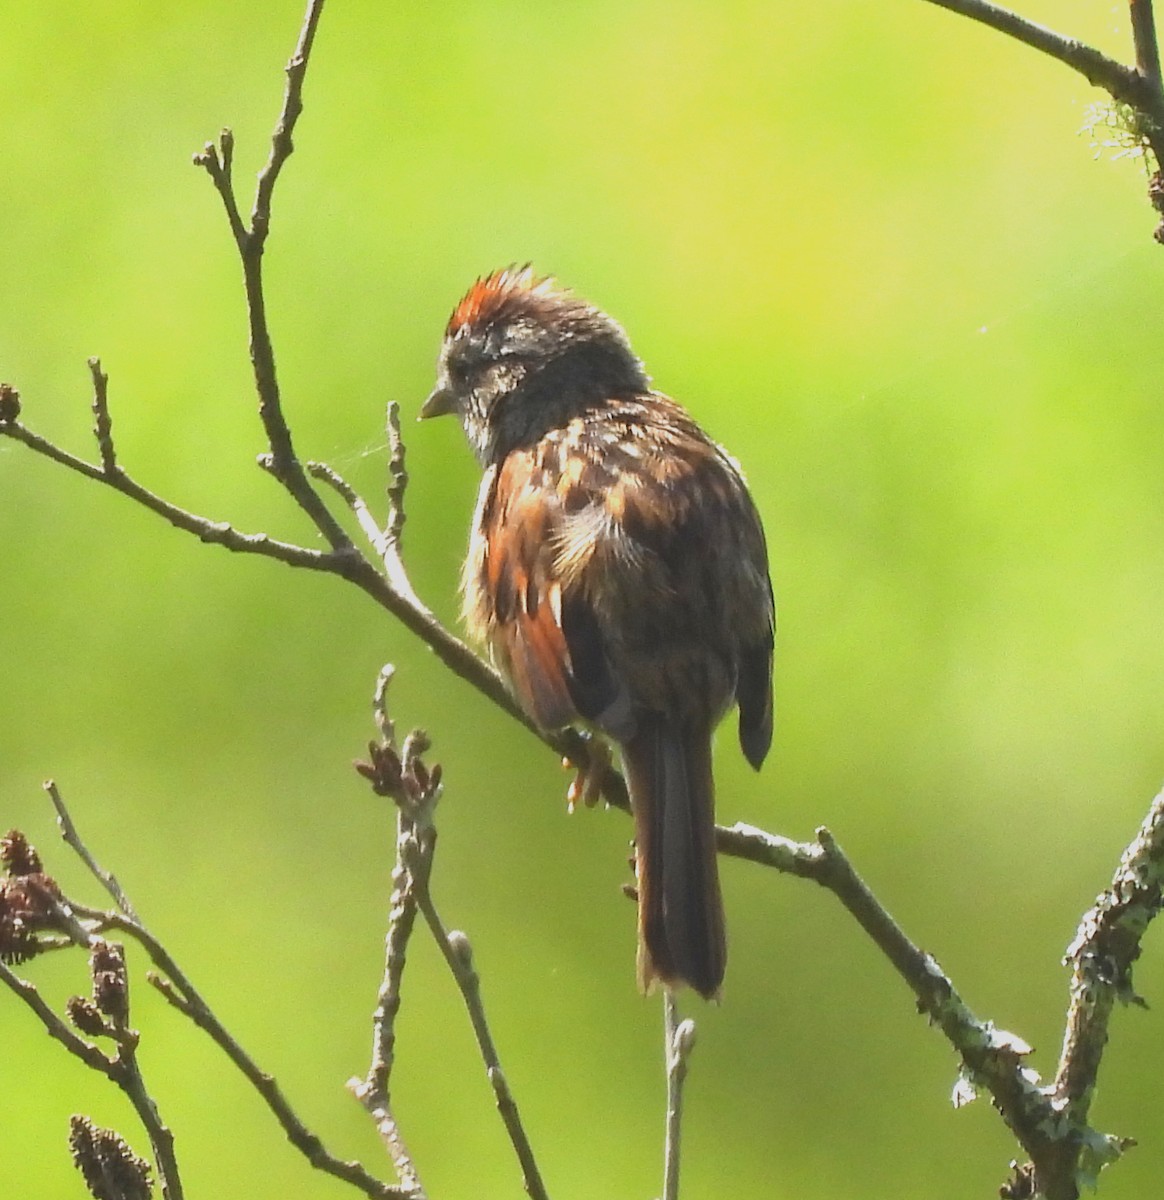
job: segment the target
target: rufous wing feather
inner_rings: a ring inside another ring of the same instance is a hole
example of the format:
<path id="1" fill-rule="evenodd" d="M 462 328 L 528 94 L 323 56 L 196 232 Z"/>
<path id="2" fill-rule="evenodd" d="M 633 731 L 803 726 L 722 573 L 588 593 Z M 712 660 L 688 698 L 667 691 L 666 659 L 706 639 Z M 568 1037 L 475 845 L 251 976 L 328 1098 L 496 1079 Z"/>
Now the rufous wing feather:
<path id="1" fill-rule="evenodd" d="M 543 491 L 531 485 L 531 474 L 537 467 L 528 453 L 510 455 L 480 510 L 480 530 L 485 551 L 476 567 L 479 577 L 466 580 L 466 609 L 480 621 L 524 709 L 541 728 L 551 729 L 566 725 L 578 715 L 570 693 L 570 656 L 562 626 L 562 587 L 549 574 L 554 513 Z"/>

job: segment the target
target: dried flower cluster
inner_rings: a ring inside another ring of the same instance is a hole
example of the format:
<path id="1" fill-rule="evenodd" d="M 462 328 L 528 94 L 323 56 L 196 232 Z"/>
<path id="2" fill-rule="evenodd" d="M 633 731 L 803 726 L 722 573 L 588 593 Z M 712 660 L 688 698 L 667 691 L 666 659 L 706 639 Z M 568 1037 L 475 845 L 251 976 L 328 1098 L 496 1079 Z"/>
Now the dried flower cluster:
<path id="1" fill-rule="evenodd" d="M 14 423 L 19 417 L 21 409 L 19 391 L 9 383 L 0 383 L 0 424 Z"/>
<path id="2" fill-rule="evenodd" d="M 357 772 L 371 783 L 373 791 L 378 795 L 390 797 L 410 816 L 414 818 L 433 807 L 440 795 L 442 769 L 439 763 L 430 768 L 422 761 L 422 756 L 430 747 L 431 741 L 423 731 L 417 730 L 406 736 L 402 752 L 397 751 L 389 728 L 388 735 L 379 742 L 370 742 L 368 746 L 369 761 L 357 761 L 353 764 Z"/>
<path id="3" fill-rule="evenodd" d="M 114 1131 L 97 1126 L 86 1117 L 80 1115 L 71 1117 L 69 1142 L 74 1161 L 81 1172 L 90 1193 L 96 1200 L 150 1200 L 152 1193 L 150 1181 L 151 1168 L 147 1161 L 135 1155 L 123 1138 Z"/>
<path id="4" fill-rule="evenodd" d="M 39 855 L 19 830 L 12 830 L 0 840 L 0 961 L 12 964 L 23 962 L 35 956 L 41 947 L 37 937 L 38 932 L 60 928 L 59 903 L 61 892 L 55 881 L 43 871 Z"/>

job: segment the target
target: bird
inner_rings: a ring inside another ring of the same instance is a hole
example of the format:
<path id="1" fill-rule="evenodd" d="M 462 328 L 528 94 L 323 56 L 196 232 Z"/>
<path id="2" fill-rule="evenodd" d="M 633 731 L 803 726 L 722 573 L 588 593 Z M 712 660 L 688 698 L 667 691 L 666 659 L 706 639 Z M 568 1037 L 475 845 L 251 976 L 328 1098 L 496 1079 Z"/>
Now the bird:
<path id="1" fill-rule="evenodd" d="M 706 999 L 719 1001 L 728 954 L 716 853 L 712 735 L 732 705 L 738 705 L 738 737 L 744 757 L 758 771 L 772 743 L 775 610 L 764 528 L 739 466 L 674 399 L 655 389 L 621 326 L 607 314 L 526 264 L 479 276 L 453 310 L 440 345 L 435 386 L 421 408 L 421 418 L 455 414 L 483 471 L 462 579 L 463 617 L 468 630 L 488 651 L 529 718 L 546 732 L 573 724 L 606 735 L 621 753 L 634 821 L 635 889 L 638 904 L 636 974 L 641 991 L 689 986 Z"/>

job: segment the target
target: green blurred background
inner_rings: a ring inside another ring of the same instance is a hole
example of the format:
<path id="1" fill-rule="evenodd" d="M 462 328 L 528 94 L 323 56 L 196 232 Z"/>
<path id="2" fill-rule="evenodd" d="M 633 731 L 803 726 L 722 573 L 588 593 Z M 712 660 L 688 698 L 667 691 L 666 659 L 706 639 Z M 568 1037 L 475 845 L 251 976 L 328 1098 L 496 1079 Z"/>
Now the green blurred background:
<path id="1" fill-rule="evenodd" d="M 449 622 L 478 473 L 453 423 L 415 428 L 446 313 L 476 273 L 529 258 L 622 319 L 653 374 L 743 460 L 768 529 L 780 610 L 777 740 L 763 774 L 751 775 L 725 725 L 718 762 L 721 814 L 801 837 L 826 822 L 909 933 L 939 957 L 976 1011 L 1032 1041 L 1039 1070 L 1053 1071 L 1067 992 L 1059 957 L 1164 777 L 1164 418 L 1160 382 L 1164 264 L 1137 163 L 1097 161 L 1079 129 L 1095 93 L 1063 67 L 925 3 L 401 3 L 333 2 L 320 31 L 295 153 L 280 183 L 268 259 L 270 312 L 289 415 L 303 456 L 326 459 L 375 500 L 383 493 L 383 404 L 401 401 L 412 469 L 406 548 L 417 589 Z M 620 896 L 630 824 L 618 813 L 564 814 L 562 771 L 530 737 L 433 662 L 433 656 L 351 587 L 200 544 L 129 503 L 0 439 L 0 825 L 23 827 L 78 894 L 99 897 L 56 840 L 40 781 L 55 776 L 94 848 L 226 1020 L 336 1151 L 387 1168 L 370 1125 L 342 1084 L 365 1069 L 389 884 L 391 819 L 349 769 L 371 732 L 368 697 L 382 661 L 397 663 L 396 718 L 429 729 L 446 772 L 436 889 L 446 920 L 472 934 L 498 1043 L 553 1195 L 574 1200 L 657 1195 L 663 1118 L 659 1006 L 633 991 L 633 908 Z M 249 378 L 239 273 L 217 197 L 189 156 L 226 123 L 235 128 L 240 187 L 263 162 L 301 3 L 3 3 L 0 376 L 20 387 L 31 427 L 90 456 L 87 354 L 108 368 L 121 462 L 145 484 L 200 513 L 295 540 L 312 534 L 253 457 L 263 449 Z M 703 1009 L 688 1096 L 684 1194 L 817 1199 L 993 1196 L 1016 1149 L 987 1102 L 951 1110 L 956 1060 L 886 964 L 825 892 L 744 863 L 724 863 L 732 952 L 724 1005 Z M 430 943 L 418 936 L 411 950 L 395 1077 L 398 1117 L 433 1197 L 520 1195 L 519 1181 L 453 988 Z M 177 1137 L 189 1194 L 229 1200 L 354 1195 L 308 1169 L 218 1053 L 147 988 L 138 971 L 134 994 L 145 1068 Z M 62 1054 L 8 994 L 0 995 L 0 1156 L 5 1194 L 54 1200 L 83 1194 L 64 1147 L 68 1114 L 82 1110 L 147 1145 L 120 1095 Z M 1094 1120 L 1142 1143 L 1103 1179 L 1111 1200 L 1157 1195 L 1164 1170 L 1160 1015 L 1117 1012 Z M 1078 0 L 1026 0 L 1023 11 L 1127 57 L 1126 9 Z M 76 955 L 24 967 L 57 1000 L 87 986 Z M 1160 935 L 1153 929 L 1135 978 L 1148 1000 L 1164 1003 Z"/>

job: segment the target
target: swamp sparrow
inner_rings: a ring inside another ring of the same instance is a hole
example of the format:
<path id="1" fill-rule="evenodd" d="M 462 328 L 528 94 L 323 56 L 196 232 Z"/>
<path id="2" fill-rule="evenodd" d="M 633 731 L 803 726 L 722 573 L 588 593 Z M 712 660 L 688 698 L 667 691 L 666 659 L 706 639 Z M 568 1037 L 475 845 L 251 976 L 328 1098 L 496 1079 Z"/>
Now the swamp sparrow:
<path id="1" fill-rule="evenodd" d="M 464 615 L 471 631 L 486 643 L 529 716 L 545 730 L 580 721 L 617 742 L 625 765 L 635 824 L 640 986 L 688 984 L 708 999 L 719 994 L 727 956 L 716 859 L 711 741 L 714 727 L 734 702 L 739 702 L 739 742 L 748 761 L 758 770 L 771 744 L 774 610 L 763 527 L 737 465 L 676 402 L 654 389 L 620 326 L 596 308 L 526 268 L 496 271 L 473 284 L 448 321 L 438 363 L 437 383 L 420 416 L 456 414 L 484 471 L 463 577 Z"/>

